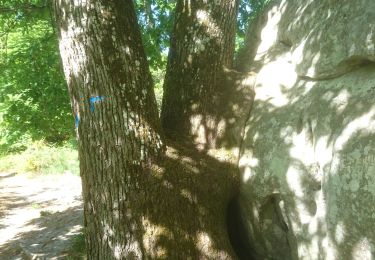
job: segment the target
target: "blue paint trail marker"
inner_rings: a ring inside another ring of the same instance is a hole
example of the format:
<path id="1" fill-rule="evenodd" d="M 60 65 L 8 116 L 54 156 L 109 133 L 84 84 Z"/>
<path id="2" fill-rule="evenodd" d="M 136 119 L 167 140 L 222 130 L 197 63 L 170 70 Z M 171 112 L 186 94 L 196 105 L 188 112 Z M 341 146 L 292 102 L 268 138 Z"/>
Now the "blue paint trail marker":
<path id="1" fill-rule="evenodd" d="M 79 118 L 78 114 L 75 114 L 74 119 L 75 117 L 75 127 L 78 128 L 80 122 L 80 118 Z"/>
<path id="2" fill-rule="evenodd" d="M 95 107 L 94 104 L 97 103 L 98 103 L 104 100 L 104 97 L 102 96 L 94 96 L 96 97 L 91 97 L 89 98 L 90 106 L 90 111 L 93 112 L 95 111 Z"/>

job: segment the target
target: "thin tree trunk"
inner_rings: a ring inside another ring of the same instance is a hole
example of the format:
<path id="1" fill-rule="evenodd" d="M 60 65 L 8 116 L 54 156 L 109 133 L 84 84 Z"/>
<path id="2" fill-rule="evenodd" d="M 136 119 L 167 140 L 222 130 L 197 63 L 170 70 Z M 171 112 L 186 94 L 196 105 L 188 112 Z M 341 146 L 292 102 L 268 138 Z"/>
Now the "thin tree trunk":
<path id="1" fill-rule="evenodd" d="M 151 0 L 143 0 L 143 4 L 145 15 L 146 13 L 147 25 L 149 29 L 153 29 L 155 25 L 155 23 L 152 12 L 152 4 Z"/>
<path id="2" fill-rule="evenodd" d="M 217 134 L 216 130 L 218 121 L 217 110 L 221 103 L 222 93 L 222 82 L 225 78 L 223 69 L 232 67 L 234 49 L 235 31 L 238 0 L 232 0 L 204 1 L 206 0 L 186 1 L 179 0 L 177 4 L 174 28 L 172 37 L 164 89 L 164 95 L 161 116 L 163 128 L 168 136 L 193 136 L 197 142 L 207 147 L 215 146 Z"/>

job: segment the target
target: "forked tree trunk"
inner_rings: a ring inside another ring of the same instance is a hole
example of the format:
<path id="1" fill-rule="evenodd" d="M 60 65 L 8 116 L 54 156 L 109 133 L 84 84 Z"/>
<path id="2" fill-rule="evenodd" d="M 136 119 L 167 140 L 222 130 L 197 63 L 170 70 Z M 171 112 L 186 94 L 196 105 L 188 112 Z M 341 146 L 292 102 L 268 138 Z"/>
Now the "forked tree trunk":
<path id="1" fill-rule="evenodd" d="M 89 259 L 121 259 L 142 258 L 144 249 L 142 243 L 144 230 L 141 216 L 145 213 L 147 208 L 144 204 L 148 195 L 146 185 L 151 166 L 163 151 L 163 146 L 152 82 L 143 48 L 132 1 L 92 1 L 59 0 L 55 1 L 55 13 L 60 35 L 59 45 L 75 118 L 79 143 L 79 152 L 80 168 L 83 184 L 84 210 L 88 255 Z"/>
<path id="2" fill-rule="evenodd" d="M 224 259 L 233 257 L 225 226 L 226 206 L 233 192 L 234 171 L 231 165 L 219 162 L 205 154 L 201 154 L 192 147 L 187 147 L 178 143 L 171 143 L 165 156 L 151 79 L 144 51 L 132 1 L 126 0 L 101 1 L 96 0 L 56 0 L 55 13 L 60 35 L 59 44 L 76 124 L 79 147 L 79 156 L 83 190 L 86 241 L 88 259 Z"/>
<path id="3" fill-rule="evenodd" d="M 161 116 L 163 128 L 168 136 L 193 136 L 196 142 L 209 148 L 215 146 L 217 125 L 218 109 L 221 103 L 222 95 L 222 84 L 224 80 L 224 69 L 232 66 L 234 50 L 234 44 L 236 28 L 236 19 L 238 4 L 238 0 L 230 0 L 208 1 L 204 0 L 188 1 L 179 0 L 177 4 L 175 18 L 174 29 L 171 41 L 166 77 L 164 87 L 164 95 Z"/>

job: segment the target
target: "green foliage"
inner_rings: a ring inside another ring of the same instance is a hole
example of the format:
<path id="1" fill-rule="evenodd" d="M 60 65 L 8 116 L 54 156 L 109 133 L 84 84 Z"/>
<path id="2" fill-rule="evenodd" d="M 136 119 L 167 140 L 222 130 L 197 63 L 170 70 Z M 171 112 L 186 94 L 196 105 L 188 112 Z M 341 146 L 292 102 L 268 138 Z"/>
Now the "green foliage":
<path id="1" fill-rule="evenodd" d="M 243 46 L 245 38 L 246 32 L 249 22 L 257 16 L 268 4 L 272 2 L 272 0 L 246 0 L 244 1 L 240 1 L 238 14 L 237 21 L 237 26 L 236 47 L 236 51 L 237 51 Z"/>
<path id="2" fill-rule="evenodd" d="M 143 44 L 152 70 L 164 69 L 166 65 L 168 48 L 173 24 L 173 12 L 176 1 L 174 0 L 137 0 L 135 1 L 139 25 L 142 32 Z"/>
<path id="3" fill-rule="evenodd" d="M 7 172 L 14 171 L 20 173 L 30 173 L 53 174 L 61 174 L 68 171 L 79 175 L 79 169 L 78 154 L 74 144 L 65 143 L 64 145 L 56 147 L 57 146 L 49 145 L 42 141 L 27 144 L 28 148 L 24 151 L 19 153 L 7 155 L 0 157 L 0 171 Z"/>
<path id="4" fill-rule="evenodd" d="M 80 260 L 87 259 L 86 257 L 86 253 L 85 236 L 84 229 L 82 229 L 79 233 L 73 236 L 69 239 L 71 244 L 70 248 L 67 253 L 68 254 L 66 258 L 68 260 Z"/>
<path id="5" fill-rule="evenodd" d="M 146 54 L 148 58 L 150 69 L 154 82 L 155 86 L 154 90 L 159 111 L 160 113 L 163 93 L 163 85 L 168 53 L 169 47 L 170 37 L 173 25 L 173 13 L 176 2 L 175 0 L 150 0 L 148 1 L 140 0 L 135 1 L 138 20 L 142 33 L 142 38 Z"/>
<path id="6" fill-rule="evenodd" d="M 0 8 L 1 47 L 0 54 L 0 153 L 24 150 L 26 148 L 25 144 L 32 140 L 44 140 L 54 143 L 60 143 L 72 137 L 73 131 L 73 123 L 67 90 L 60 64 L 56 35 L 51 24 L 51 17 L 48 8 L 44 7 L 37 1 L 1 1 L 4 7 Z"/>
<path id="7" fill-rule="evenodd" d="M 160 113 L 162 101 L 163 93 L 163 87 L 165 72 L 165 67 L 160 67 L 162 68 L 156 67 L 151 67 L 151 72 L 154 82 L 154 91 L 158 107 L 159 113 Z"/>

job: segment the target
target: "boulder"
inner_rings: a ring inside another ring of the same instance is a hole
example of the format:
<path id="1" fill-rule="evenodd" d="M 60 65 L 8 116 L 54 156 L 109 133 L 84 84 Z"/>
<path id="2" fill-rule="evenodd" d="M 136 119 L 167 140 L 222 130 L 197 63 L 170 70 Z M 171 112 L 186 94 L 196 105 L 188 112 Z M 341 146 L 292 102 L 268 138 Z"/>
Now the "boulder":
<path id="1" fill-rule="evenodd" d="M 239 162 L 241 173 L 241 202 L 243 217 L 257 253 L 265 259 L 347 259 L 370 260 L 375 258 L 375 0 L 360 0 L 356 1 L 342 0 L 312 1 L 283 0 L 274 2 L 257 21 L 257 29 L 252 28 L 247 40 L 249 44 L 246 51 L 250 55 L 242 70 L 257 72 L 257 76 L 254 84 L 255 98 L 250 115 L 246 122 Z"/>

